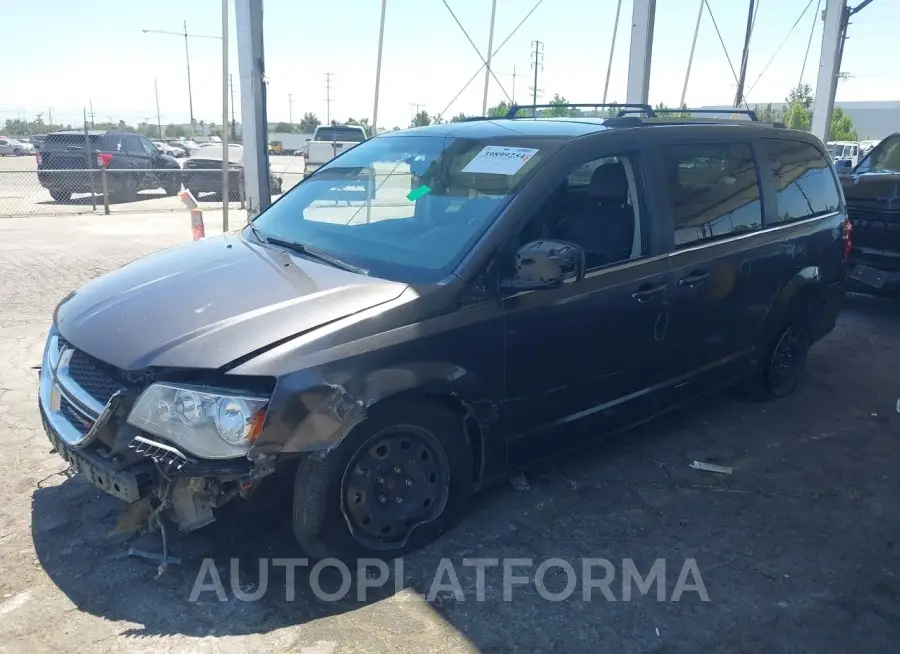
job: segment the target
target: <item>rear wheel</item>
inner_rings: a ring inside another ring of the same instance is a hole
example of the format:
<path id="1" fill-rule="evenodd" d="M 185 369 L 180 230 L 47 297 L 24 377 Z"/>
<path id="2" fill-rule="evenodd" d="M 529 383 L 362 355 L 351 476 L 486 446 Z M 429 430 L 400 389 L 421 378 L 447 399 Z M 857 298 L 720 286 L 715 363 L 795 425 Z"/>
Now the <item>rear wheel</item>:
<path id="1" fill-rule="evenodd" d="M 115 199 L 119 202 L 126 203 L 135 201 L 137 198 L 137 184 L 135 179 L 129 176 L 122 181 L 122 186 L 115 194 Z"/>
<path id="2" fill-rule="evenodd" d="M 761 359 L 753 374 L 747 378 L 741 388 L 749 396 L 760 400 L 777 399 L 789 395 L 796 388 L 806 363 L 811 341 L 809 330 L 802 321 L 796 320 L 785 325 L 768 348 L 765 358 Z"/>
<path id="3" fill-rule="evenodd" d="M 50 194 L 53 200 L 60 203 L 69 202 L 71 199 L 71 192 L 67 191 L 57 190 L 49 190 Z"/>
<path id="4" fill-rule="evenodd" d="M 383 409 L 356 427 L 339 445 L 324 456 L 310 455 L 299 464 L 294 489 L 294 532 L 300 544 L 308 554 L 316 558 L 394 557 L 423 546 L 454 525 L 462 514 L 472 481 L 472 455 L 459 420 L 443 407 L 423 401 L 397 403 Z"/>
<path id="5" fill-rule="evenodd" d="M 167 196 L 172 196 L 177 195 L 181 190 L 182 185 L 180 176 L 176 174 L 171 174 L 165 181 L 164 189 Z"/>

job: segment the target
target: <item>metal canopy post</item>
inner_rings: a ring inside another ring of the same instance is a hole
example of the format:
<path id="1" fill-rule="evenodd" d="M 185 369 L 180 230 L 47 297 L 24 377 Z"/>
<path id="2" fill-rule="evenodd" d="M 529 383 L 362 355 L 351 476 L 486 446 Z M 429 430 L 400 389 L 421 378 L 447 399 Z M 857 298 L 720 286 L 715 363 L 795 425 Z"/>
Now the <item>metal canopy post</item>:
<path id="1" fill-rule="evenodd" d="M 251 219 L 270 206 L 271 200 L 268 169 L 268 152 L 263 35 L 263 0 L 235 0 L 235 13 L 240 84 L 241 108 L 243 127 L 243 167 L 248 218 Z"/>
<path id="2" fill-rule="evenodd" d="M 633 0 L 633 10 L 626 96 L 626 103 L 648 104 L 652 49 L 654 29 L 656 0 Z"/>
<path id="3" fill-rule="evenodd" d="M 840 67 L 841 45 L 848 18 L 846 4 L 846 0 L 827 0 L 817 80 L 813 107 L 812 132 L 824 142 L 829 138 L 831 118 Z"/>

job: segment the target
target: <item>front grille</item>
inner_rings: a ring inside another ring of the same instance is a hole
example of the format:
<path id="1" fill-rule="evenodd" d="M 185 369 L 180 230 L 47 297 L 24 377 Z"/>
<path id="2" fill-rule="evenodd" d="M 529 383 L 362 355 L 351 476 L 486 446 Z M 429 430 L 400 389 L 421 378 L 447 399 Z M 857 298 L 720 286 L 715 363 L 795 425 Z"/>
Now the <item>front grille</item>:
<path id="1" fill-rule="evenodd" d="M 853 226 L 852 239 L 852 245 L 857 246 L 900 252 L 900 211 L 893 211 L 861 207 L 848 203 L 848 213 Z"/>
<path id="2" fill-rule="evenodd" d="M 87 433 L 93 425 L 91 421 L 80 414 L 66 398 L 62 397 L 60 400 L 60 412 L 66 420 L 82 434 Z"/>
<path id="3" fill-rule="evenodd" d="M 86 392 L 93 398 L 102 404 L 106 404 L 115 392 L 123 388 L 123 384 L 118 381 L 111 373 L 104 369 L 104 365 L 83 352 L 79 350 L 74 350 L 69 365 L 69 376 Z"/>

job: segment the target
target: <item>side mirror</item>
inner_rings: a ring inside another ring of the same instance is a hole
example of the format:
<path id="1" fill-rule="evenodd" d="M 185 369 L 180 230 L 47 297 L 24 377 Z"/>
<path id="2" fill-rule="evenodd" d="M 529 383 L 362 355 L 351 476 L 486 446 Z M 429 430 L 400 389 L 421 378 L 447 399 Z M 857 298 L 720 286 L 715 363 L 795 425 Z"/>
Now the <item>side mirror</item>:
<path id="1" fill-rule="evenodd" d="M 501 283 L 501 290 L 512 292 L 555 288 L 570 280 L 580 281 L 585 276 L 585 253 L 579 246 L 568 242 L 549 240 L 538 240 L 526 244 L 519 249 L 516 254 L 515 271 L 512 276 Z"/>

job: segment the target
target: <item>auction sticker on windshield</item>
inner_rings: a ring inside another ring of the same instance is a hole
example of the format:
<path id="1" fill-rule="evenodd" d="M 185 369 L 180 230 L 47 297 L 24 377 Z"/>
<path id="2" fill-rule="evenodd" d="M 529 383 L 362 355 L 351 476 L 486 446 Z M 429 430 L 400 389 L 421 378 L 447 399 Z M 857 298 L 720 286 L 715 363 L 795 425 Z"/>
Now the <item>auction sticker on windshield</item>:
<path id="1" fill-rule="evenodd" d="M 539 150 L 528 148 L 496 146 L 486 146 L 462 169 L 462 173 L 479 173 L 509 175 L 515 175 Z"/>

